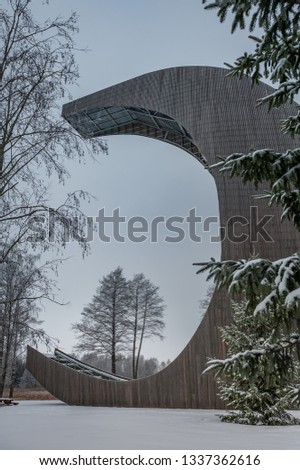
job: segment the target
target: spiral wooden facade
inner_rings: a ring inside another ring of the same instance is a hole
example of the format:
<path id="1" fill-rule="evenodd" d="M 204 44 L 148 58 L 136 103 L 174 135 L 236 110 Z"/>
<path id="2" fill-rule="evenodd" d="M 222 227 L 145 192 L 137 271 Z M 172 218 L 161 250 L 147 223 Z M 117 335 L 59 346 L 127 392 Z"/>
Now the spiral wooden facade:
<path id="1" fill-rule="evenodd" d="M 269 148 L 279 151 L 296 147 L 299 143 L 280 133 L 280 121 L 290 115 L 296 113 L 296 106 L 290 104 L 269 113 L 265 106 L 257 107 L 257 100 L 271 92 L 272 88 L 262 83 L 253 88 L 249 79 L 227 78 L 225 69 L 208 67 L 178 67 L 150 73 L 100 91 L 67 104 L 63 107 L 63 115 L 85 138 L 117 134 L 134 134 L 159 139 L 183 148 L 205 165 L 212 165 L 218 156 L 225 156 L 235 152 L 247 152 L 255 148 Z M 189 408 L 222 408 L 225 404 L 218 398 L 213 374 L 201 376 L 208 357 L 224 357 L 224 346 L 220 338 L 219 327 L 229 324 L 231 317 L 230 304 L 226 292 L 215 292 L 205 316 L 191 340 L 179 356 L 164 370 L 147 378 L 122 382 L 101 379 L 88 376 L 56 362 L 32 348 L 28 348 L 27 368 L 46 389 L 64 402 L 74 405 Z M 226 238 L 222 241 L 222 260 L 248 258 L 254 253 L 264 258 L 275 259 L 288 255 L 300 249 L 299 234 L 289 222 L 280 223 L 280 210 L 269 208 L 266 202 L 254 200 L 253 195 L 259 192 L 250 185 L 244 186 L 240 179 L 229 179 L 214 170 L 212 174 L 218 193 L 221 226 L 226 227 L 235 235 L 235 243 Z M 233 225 L 233 215 L 249 220 L 251 206 L 258 207 L 258 217 L 242 227 L 246 237 L 237 242 L 242 224 Z M 265 240 L 258 232 L 258 222 L 265 214 L 274 216 L 265 228 L 273 240 Z"/>

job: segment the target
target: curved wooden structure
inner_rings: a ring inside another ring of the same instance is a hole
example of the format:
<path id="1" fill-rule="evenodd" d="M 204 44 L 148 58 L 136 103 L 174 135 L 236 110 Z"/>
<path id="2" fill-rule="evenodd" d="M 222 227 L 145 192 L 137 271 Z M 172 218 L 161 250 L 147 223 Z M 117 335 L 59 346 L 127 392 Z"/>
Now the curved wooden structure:
<path id="1" fill-rule="evenodd" d="M 92 137 L 114 134 L 137 134 L 159 139 L 181 147 L 194 156 L 204 165 L 214 163 L 217 156 L 225 156 L 235 152 L 246 152 L 254 148 L 270 148 L 281 151 L 289 147 L 295 147 L 298 143 L 280 133 L 280 120 L 297 111 L 293 104 L 268 113 L 267 107 L 256 107 L 256 100 L 273 90 L 263 83 L 253 88 L 249 79 L 240 80 L 226 77 L 227 70 L 210 67 L 180 67 L 158 71 L 141 76 L 69 103 L 63 107 L 63 115 L 83 136 Z M 29 347 L 27 367 L 42 385 L 58 398 L 69 404 L 103 406 L 206 408 L 223 408 L 223 404 L 217 396 L 215 382 L 212 375 L 201 376 L 207 357 L 224 357 L 224 347 L 220 338 L 219 327 L 229 323 L 231 316 L 229 299 L 223 291 L 214 294 L 207 312 L 198 329 L 184 350 L 166 369 L 148 378 L 123 382 L 118 382 L 90 377 L 55 362 Z M 242 228 L 247 237 L 239 243 L 233 242 L 227 237 L 222 241 L 222 259 L 249 258 L 254 252 L 261 257 L 275 259 L 299 250 L 299 235 L 290 223 L 280 223 L 280 211 L 267 207 L 267 202 L 253 200 L 254 188 L 250 185 L 244 186 L 239 179 L 229 179 L 214 170 L 213 175 L 218 193 L 221 225 L 237 236 Z M 273 219 L 265 226 L 273 241 L 266 241 L 258 233 L 258 223 L 265 214 L 273 214 Z M 233 224 L 232 216 L 240 216 L 249 221 L 250 206 L 258 207 L 257 220 L 251 220 L 247 225 Z"/>

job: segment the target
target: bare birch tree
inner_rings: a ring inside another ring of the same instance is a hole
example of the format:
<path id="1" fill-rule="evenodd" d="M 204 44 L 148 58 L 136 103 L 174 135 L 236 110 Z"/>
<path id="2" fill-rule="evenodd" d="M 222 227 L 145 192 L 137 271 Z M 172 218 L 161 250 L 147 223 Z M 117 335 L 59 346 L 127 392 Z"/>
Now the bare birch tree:
<path id="1" fill-rule="evenodd" d="M 119 355 L 128 349 L 129 334 L 128 325 L 128 283 L 123 275 L 122 268 L 118 267 L 100 281 L 92 300 L 83 310 L 82 314 L 82 320 L 72 326 L 73 330 L 78 334 L 78 342 L 76 349 L 81 352 L 96 352 L 100 355 L 109 355 L 111 363 L 111 372 L 116 374 L 116 366 Z"/>
<path id="2" fill-rule="evenodd" d="M 31 343 L 36 345 L 39 340 L 48 343 L 50 339 L 41 327 L 41 323 L 38 319 L 38 313 L 40 309 L 40 300 L 47 300 L 58 303 L 55 296 L 56 285 L 49 275 L 49 271 L 56 270 L 57 261 L 43 263 L 39 264 L 40 260 L 40 255 L 27 254 L 17 249 L 5 261 L 2 266 L 3 278 L 2 284 L 4 293 L 1 305 L 3 309 L 2 324 L 2 333 L 0 337 L 0 362 L 2 366 L 0 378 L 0 397 L 3 393 L 4 386 L 7 381 L 12 382 L 13 378 L 9 377 L 9 373 L 13 376 L 18 354 L 24 347 L 24 343 Z"/>
<path id="3" fill-rule="evenodd" d="M 1 95 L 0 102 L 3 114 L 0 165 L 2 177 L 2 195 L 9 194 L 11 202 L 22 200 L 20 192 L 21 182 L 26 184 L 35 195 L 38 204 L 41 194 L 40 187 L 36 187 L 39 170 L 42 166 L 49 175 L 56 174 L 61 182 L 69 175 L 63 161 L 67 159 L 84 159 L 85 143 L 73 130 L 60 115 L 61 99 L 70 98 L 69 87 L 75 83 L 79 76 L 73 53 L 75 47 L 73 36 L 77 31 L 77 17 L 74 12 L 68 19 L 58 17 L 40 24 L 34 19 L 29 8 L 30 0 L 6 0 L 7 8 L 2 14 L 4 40 L 1 69 Z M 35 213 L 39 205 L 28 208 L 26 197 L 23 206 L 13 206 L 5 217 L 16 218 Z M 106 147 L 101 140 L 94 139 L 91 143 L 93 152 L 106 151 Z"/>
<path id="4" fill-rule="evenodd" d="M 39 22 L 33 16 L 30 9 L 31 0 L 5 0 L 1 11 L 0 87 L 0 139 L 1 207 L 0 214 L 4 239 L 0 241 L 0 256 L 2 264 L 21 242 L 35 243 L 41 249 L 58 245 L 38 237 L 33 239 L 29 237 L 31 223 L 41 223 L 41 217 L 48 215 L 49 208 L 62 223 L 55 228 L 54 239 L 64 245 L 65 228 L 72 230 L 73 223 L 77 235 L 76 239 L 84 250 L 88 247 L 83 238 L 85 221 L 84 215 L 80 210 L 80 199 L 87 196 L 86 192 L 79 190 L 67 195 L 65 201 L 57 208 L 49 207 L 48 182 L 56 178 L 58 183 L 63 182 L 69 175 L 65 165 L 66 160 L 76 159 L 81 162 L 87 153 L 92 156 L 100 152 L 107 152 L 106 145 L 100 139 L 95 139 L 87 144 L 61 117 L 61 100 L 72 99 L 68 89 L 78 80 L 78 69 L 74 57 L 75 44 L 73 37 L 78 30 L 76 13 L 65 19 L 60 17 Z M 4 303 L 0 307 L 0 351 L 3 351 L 5 310 Z M 0 279 L 1 296 L 2 302 L 5 295 L 5 290 Z M 0 356 L 0 376 L 3 377 L 3 363 Z M 32 217 L 40 218 L 33 221 Z"/>
<path id="5" fill-rule="evenodd" d="M 34 19 L 30 10 L 30 0 L 6 0 L 7 8 L 2 11 L 3 37 L 3 45 L 1 61 L 1 85 L 0 106 L 2 115 L 0 151 L 1 193 L 3 204 L 1 214 L 2 221 L 11 222 L 27 219 L 33 216 L 46 213 L 49 209 L 47 186 L 47 179 L 56 177 L 58 182 L 63 182 L 69 175 L 65 165 L 66 160 L 71 159 L 84 160 L 86 152 L 93 156 L 101 151 L 107 152 L 106 145 L 99 139 L 90 140 L 88 145 L 61 116 L 62 99 L 72 99 L 68 89 L 78 80 L 78 69 L 74 57 L 75 44 L 73 37 L 78 30 L 76 13 L 65 19 L 58 17 L 40 24 Z M 59 207 L 50 209 L 64 222 L 72 221 L 75 215 L 82 219 L 82 214 L 79 209 L 80 198 L 86 196 L 85 192 L 79 190 L 67 195 L 66 199 Z"/>
<path id="6" fill-rule="evenodd" d="M 102 279 L 91 302 L 83 309 L 81 321 L 74 324 L 72 328 L 78 334 L 78 343 L 75 349 L 82 353 L 95 353 L 99 356 L 109 356 L 111 363 L 111 372 L 115 373 L 117 361 L 126 353 L 132 356 L 132 377 L 137 378 L 143 342 L 147 338 L 156 336 L 163 340 L 162 331 L 164 327 L 163 315 L 165 307 L 163 300 L 159 295 L 159 288 L 155 286 L 142 274 L 135 275 L 129 282 L 123 275 L 122 268 L 118 268 Z"/>
<path id="7" fill-rule="evenodd" d="M 137 379 L 138 375 L 139 363 L 141 356 L 141 352 L 143 343 L 146 338 L 157 337 L 163 339 L 162 332 L 165 326 L 163 316 L 165 307 L 163 299 L 158 292 L 160 288 L 154 285 L 141 273 L 134 276 L 129 283 L 130 300 L 129 305 L 129 317 L 131 325 L 130 331 L 132 339 L 132 377 Z"/>

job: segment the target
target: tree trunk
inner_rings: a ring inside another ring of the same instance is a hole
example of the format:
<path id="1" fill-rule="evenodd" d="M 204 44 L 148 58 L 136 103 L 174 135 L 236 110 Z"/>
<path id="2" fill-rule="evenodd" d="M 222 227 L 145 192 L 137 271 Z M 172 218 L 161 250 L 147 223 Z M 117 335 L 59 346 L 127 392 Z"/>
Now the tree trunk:
<path id="1" fill-rule="evenodd" d="M 17 356 L 18 336 L 18 330 L 17 332 L 18 326 L 17 328 L 18 320 L 18 312 L 17 315 L 15 319 L 14 332 L 14 341 L 12 353 L 11 366 L 10 384 L 9 389 L 9 398 L 13 398 L 15 385 L 16 373 L 16 362 Z"/>
<path id="2" fill-rule="evenodd" d="M 4 365 L 3 362 L 4 356 L 3 358 L 4 340 L 4 335 L 2 323 L 0 325 L 0 396 L 3 396 L 4 387 L 4 383 L 3 379 L 4 375 L 3 366 Z M 2 318 L 0 318 L 1 323 L 2 322 Z"/>
<path id="3" fill-rule="evenodd" d="M 133 337 L 132 356 L 132 378 L 135 379 L 137 378 L 136 359 L 136 349 L 137 337 L 138 317 L 138 294 L 136 294 L 135 311 L 134 326 Z"/>
<path id="4" fill-rule="evenodd" d="M 4 140 L 3 128 L 1 125 L 0 136 L 0 168 L 1 182 L 2 182 L 2 175 L 4 163 L 4 144 L 3 140 Z M 0 87 L 2 90 L 3 70 L 3 61 L 2 52 L 0 52 L 1 56 L 0 69 Z M 4 112 L 2 107 L 1 106 L 0 115 L 0 119 L 3 124 L 4 121 Z M 3 193 L 2 183 L 1 183 L 0 194 L 1 198 Z M 0 38 L 3 40 L 3 37 Z"/>
<path id="5" fill-rule="evenodd" d="M 112 324 L 112 335 L 111 362 L 111 372 L 115 374 L 116 372 L 116 317 L 115 319 L 116 315 L 115 298 L 113 301 Z"/>
<path id="6" fill-rule="evenodd" d="M 6 347 L 6 351 L 3 354 L 3 360 L 2 375 L 1 386 L 0 393 L 3 397 L 3 391 L 4 391 L 7 374 L 8 368 L 9 356 L 8 351 L 8 347 Z"/>
<path id="7" fill-rule="evenodd" d="M 144 309 L 143 322 L 140 338 L 138 351 L 136 359 L 135 371 L 135 375 L 137 378 L 138 374 L 138 370 L 140 357 L 143 340 L 145 331 L 146 324 L 147 310 L 147 302 Z"/>
<path id="8" fill-rule="evenodd" d="M 0 396 L 4 395 L 3 394 L 4 384 L 2 379 L 3 375 L 3 361 L 4 339 L 4 304 L 1 304 L 0 307 Z M 0 144 L 0 169 L 1 181 L 0 196 L 2 197 L 3 190 L 2 187 L 2 175 L 4 159 L 4 155 L 3 136 L 2 126 L 1 125 Z M 2 276 L 1 275 L 0 296 L 1 302 L 4 297 L 4 289 Z M 2 75 L 3 65 L 2 63 L 3 57 L 1 57 L 0 70 L 0 85 L 2 89 Z M 2 242 L 0 241 L 1 244 L 0 249 L 0 254 L 2 260 L 3 258 L 4 251 L 3 249 Z M 0 111 L 1 115 L 4 111 Z M 0 116 L 1 119 L 4 116 Z"/>
<path id="9" fill-rule="evenodd" d="M 116 374 L 116 360 L 115 345 L 113 345 L 113 348 L 111 358 L 111 372 L 114 374 Z"/>
<path id="10" fill-rule="evenodd" d="M 3 334 L 3 338 L 2 361 L 2 369 L 1 382 L 0 395 L 3 395 L 7 374 L 12 343 L 12 333 L 11 329 L 12 315 L 12 305 L 10 301 L 6 306 L 8 310 L 5 314 L 6 321 L 6 325 L 2 324 Z M 4 334 L 6 337 L 6 341 L 4 341 Z"/>
<path id="11" fill-rule="evenodd" d="M 13 398 L 15 385 L 16 373 L 16 355 L 14 351 L 14 357 L 12 358 L 11 373 L 10 379 L 9 394 L 9 398 Z"/>

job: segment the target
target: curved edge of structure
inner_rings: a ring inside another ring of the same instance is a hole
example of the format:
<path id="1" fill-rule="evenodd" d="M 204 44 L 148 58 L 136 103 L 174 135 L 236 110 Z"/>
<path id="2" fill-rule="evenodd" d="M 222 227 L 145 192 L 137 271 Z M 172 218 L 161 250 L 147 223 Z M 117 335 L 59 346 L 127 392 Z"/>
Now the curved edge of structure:
<path id="1" fill-rule="evenodd" d="M 253 89 L 250 79 L 226 78 L 227 70 L 213 67 L 178 67 L 150 73 L 127 81 L 67 104 L 63 108 L 63 116 L 86 137 L 94 137 L 112 134 L 136 134 L 160 139 L 173 144 L 177 137 L 183 141 L 174 143 L 193 154 L 197 148 L 199 162 L 213 164 L 218 156 L 224 156 L 236 152 L 247 152 L 253 148 L 270 148 L 280 151 L 296 146 L 296 141 L 280 133 L 280 120 L 295 112 L 296 107 L 292 105 L 270 112 L 265 107 L 256 108 L 256 100 L 270 92 L 272 88 L 262 83 Z M 126 382 L 118 382 L 91 377 L 53 361 L 34 349 L 28 347 L 27 368 L 45 388 L 62 401 L 73 405 L 184 408 L 223 408 L 224 404 L 218 397 L 213 374 L 202 375 L 208 357 L 224 357 L 225 349 L 220 336 L 220 328 L 230 322 L 231 312 L 229 298 L 224 291 L 214 293 L 206 314 L 191 340 L 175 360 L 165 369 L 150 377 Z M 222 259 L 249 258 L 253 252 L 264 258 L 275 259 L 299 250 L 299 236 L 290 222 L 280 223 L 280 210 L 268 208 L 265 201 L 253 202 L 253 195 L 265 188 L 256 189 L 250 185 L 244 186 L 240 179 L 229 180 L 214 170 L 213 175 L 218 192 L 220 216 L 220 225 L 227 228 L 227 236 L 222 242 Z M 238 216 L 249 222 L 244 226 L 245 233 L 244 242 L 233 242 L 228 235 L 234 231 L 233 216 Z M 265 214 L 273 216 L 267 227 L 272 241 L 263 238 L 258 231 L 258 223 Z M 128 109 L 144 110 L 139 117 L 131 113 L 131 121 L 122 125 L 116 121 L 119 113 L 120 123 Z M 179 125 L 179 131 L 170 137 L 165 133 L 167 124 L 176 128 L 173 122 Z M 107 127 L 101 125 L 101 112 L 105 119 Z M 251 205 L 256 210 L 254 219 L 251 214 Z M 154 120 L 153 125 L 148 123 L 147 118 Z M 162 119 L 172 120 L 162 124 Z"/>

